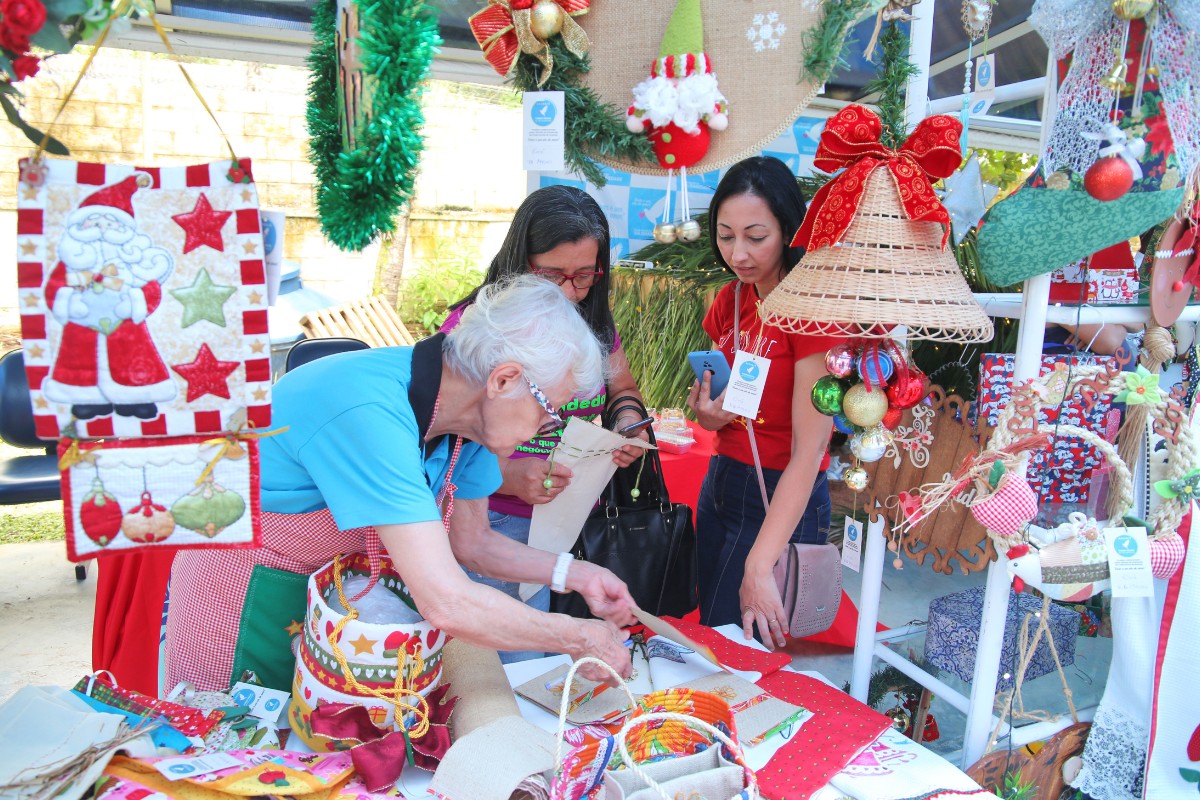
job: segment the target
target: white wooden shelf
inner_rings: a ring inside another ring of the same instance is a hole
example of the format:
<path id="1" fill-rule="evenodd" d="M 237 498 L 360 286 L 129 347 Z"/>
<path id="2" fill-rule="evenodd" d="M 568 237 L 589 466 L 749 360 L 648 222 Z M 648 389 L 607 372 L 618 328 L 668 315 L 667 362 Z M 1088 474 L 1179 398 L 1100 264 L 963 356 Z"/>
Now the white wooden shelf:
<path id="1" fill-rule="evenodd" d="M 1110 323 L 1119 324 L 1139 324 L 1148 322 L 1151 315 L 1149 305 L 1087 305 L 1081 306 L 1051 304 L 1046 309 L 1046 322 L 1076 324 Z M 973 295 L 990 317 L 1019 319 L 1022 315 L 1022 293 L 977 293 Z M 1181 321 L 1200 321 L 1200 304 L 1187 306 L 1180 317 Z"/>

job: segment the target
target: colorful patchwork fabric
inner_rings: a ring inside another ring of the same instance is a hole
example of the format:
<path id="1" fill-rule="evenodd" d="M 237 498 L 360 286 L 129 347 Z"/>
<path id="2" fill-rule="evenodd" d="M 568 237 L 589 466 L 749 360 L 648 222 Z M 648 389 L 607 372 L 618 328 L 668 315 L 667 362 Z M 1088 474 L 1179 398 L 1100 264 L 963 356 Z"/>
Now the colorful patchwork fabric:
<path id="1" fill-rule="evenodd" d="M 349 753 L 321 754 L 305 754 L 286 751 L 238 750 L 227 753 L 240 761 L 240 765 L 191 779 L 168 780 L 153 766 L 159 759 L 134 759 L 117 755 L 105 770 L 105 774 L 181 800 L 214 800 L 218 798 L 247 797 L 301 796 L 306 800 L 328 800 L 336 796 L 338 789 L 352 777 L 354 770 Z M 105 794 L 103 800 L 133 800 L 134 794 Z"/>
<path id="2" fill-rule="evenodd" d="M 133 690 L 125 689 L 108 682 L 103 676 L 83 677 L 73 688 L 76 692 L 88 695 L 108 705 L 145 717 L 149 716 L 165 718 L 173 728 L 188 736 L 205 736 L 220 722 L 224 715 L 222 711 L 214 710 L 206 712 L 165 700 L 149 697 Z"/>

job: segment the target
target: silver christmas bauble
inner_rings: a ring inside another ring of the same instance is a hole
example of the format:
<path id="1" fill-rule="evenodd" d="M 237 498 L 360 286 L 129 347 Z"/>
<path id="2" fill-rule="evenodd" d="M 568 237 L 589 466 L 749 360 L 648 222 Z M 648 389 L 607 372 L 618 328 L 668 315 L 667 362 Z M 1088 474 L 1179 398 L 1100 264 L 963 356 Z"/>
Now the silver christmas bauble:
<path id="1" fill-rule="evenodd" d="M 849 489 L 857 493 L 861 492 L 867 488 L 869 480 L 869 476 L 866 470 L 861 467 L 855 467 L 850 469 L 844 474 L 843 479 Z"/>
<path id="2" fill-rule="evenodd" d="M 880 426 L 876 426 L 850 438 L 849 445 L 852 452 L 858 459 L 864 462 L 871 463 L 881 459 L 892 442 L 893 436 L 887 429 Z"/>

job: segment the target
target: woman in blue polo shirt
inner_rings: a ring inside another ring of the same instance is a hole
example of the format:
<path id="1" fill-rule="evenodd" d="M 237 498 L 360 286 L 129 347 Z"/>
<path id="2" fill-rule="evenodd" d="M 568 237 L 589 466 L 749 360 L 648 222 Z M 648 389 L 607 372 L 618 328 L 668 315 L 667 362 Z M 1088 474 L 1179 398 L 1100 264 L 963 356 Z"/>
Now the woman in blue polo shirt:
<path id="1" fill-rule="evenodd" d="M 248 668 L 266 685 L 287 690 L 293 666 L 289 627 L 303 618 L 306 577 L 340 553 L 387 551 L 423 616 L 434 626 L 477 645 L 504 650 L 534 649 L 597 656 L 627 675 L 631 667 L 619 625 L 632 623 L 632 601 L 624 584 L 607 570 L 521 545 L 489 529 L 486 500 L 501 484 L 497 457 L 508 457 L 519 444 L 562 424 L 555 409 L 577 396 L 589 396 L 604 382 L 605 358 L 600 345 L 568 299 L 549 281 L 528 277 L 482 291 L 455 331 L 427 339 L 413 348 L 385 348 L 325 357 L 287 375 L 275 386 L 273 424 L 284 431 L 261 441 L 263 547 L 252 550 L 183 552 L 174 560 L 167 634 L 167 686 L 186 680 L 202 690 L 226 689 Z M 491 588 L 469 580 L 459 566 L 509 581 L 556 584 L 556 589 L 580 591 L 600 620 L 587 621 L 537 612 Z"/>

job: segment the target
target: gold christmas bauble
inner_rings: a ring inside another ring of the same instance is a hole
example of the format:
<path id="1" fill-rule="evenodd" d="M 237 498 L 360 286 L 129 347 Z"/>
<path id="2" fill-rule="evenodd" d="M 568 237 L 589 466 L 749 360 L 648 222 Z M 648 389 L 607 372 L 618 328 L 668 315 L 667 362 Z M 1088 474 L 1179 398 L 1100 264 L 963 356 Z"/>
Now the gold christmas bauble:
<path id="1" fill-rule="evenodd" d="M 886 394 L 882 387 L 876 385 L 872 390 L 868 390 L 865 384 L 860 383 L 853 386 L 847 391 L 843 399 L 842 413 L 854 424 L 864 428 L 872 428 L 880 423 L 888 410 L 888 402 Z"/>
<path id="2" fill-rule="evenodd" d="M 911 716 L 903 707 L 895 707 L 885 712 L 885 715 L 891 719 L 893 728 L 901 733 L 905 733 L 911 725 Z"/>
<path id="3" fill-rule="evenodd" d="M 700 224 L 694 219 L 688 219 L 677 225 L 677 233 L 680 240 L 686 242 L 696 242 L 700 237 L 702 232 Z"/>
<path id="4" fill-rule="evenodd" d="M 861 467 L 854 467 L 845 472 L 843 479 L 848 488 L 857 493 L 861 492 L 867 488 L 869 480 L 869 475 L 867 471 Z"/>
<path id="5" fill-rule="evenodd" d="M 653 233 L 654 239 L 658 242 L 664 244 L 670 244 L 675 242 L 678 234 L 676 224 L 668 222 L 658 223 L 654 226 Z"/>
<path id="6" fill-rule="evenodd" d="M 560 33 L 563 23 L 563 8 L 552 0 L 541 0 L 532 7 L 530 19 L 530 27 L 536 37 L 544 41 Z"/>
<path id="7" fill-rule="evenodd" d="M 1133 20 L 1143 18 L 1154 9 L 1157 0 L 1113 0 L 1112 5 L 1113 13 L 1122 20 Z"/>

